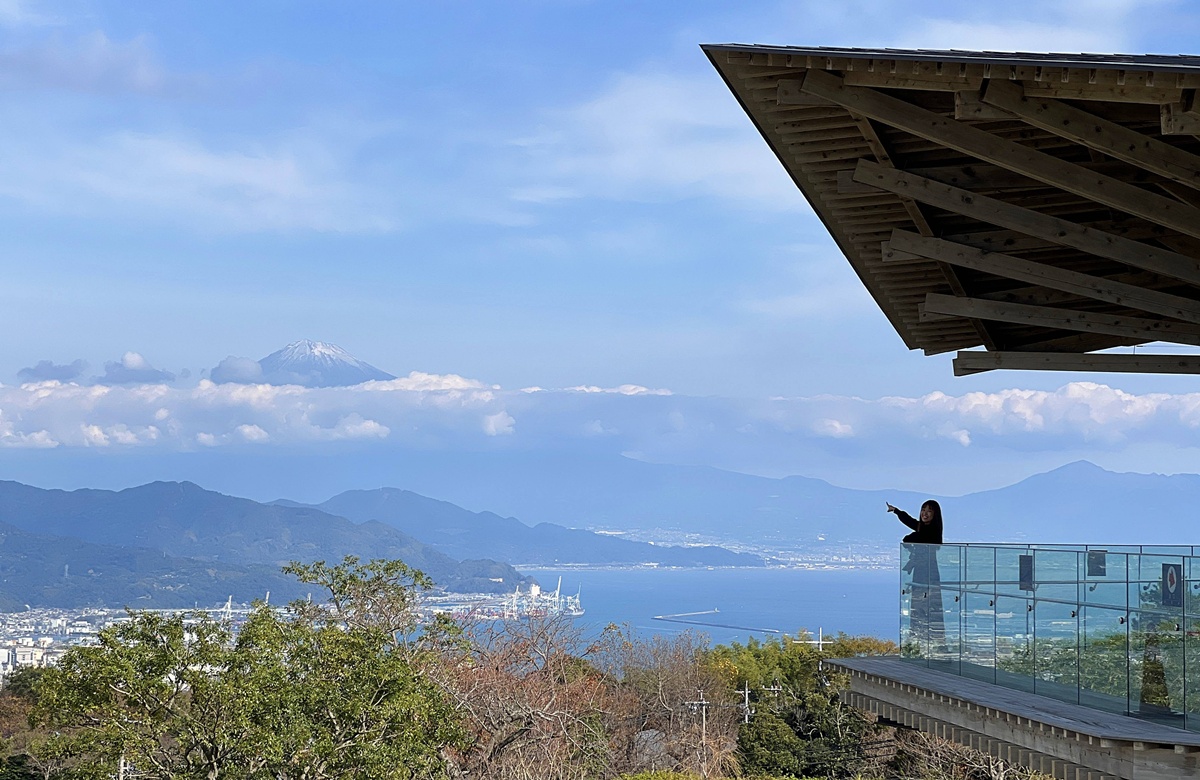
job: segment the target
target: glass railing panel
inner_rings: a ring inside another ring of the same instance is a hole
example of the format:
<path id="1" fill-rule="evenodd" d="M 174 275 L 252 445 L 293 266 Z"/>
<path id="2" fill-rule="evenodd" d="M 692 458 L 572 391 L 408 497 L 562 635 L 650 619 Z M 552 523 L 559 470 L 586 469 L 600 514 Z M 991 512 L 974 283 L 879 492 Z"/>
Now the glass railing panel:
<path id="1" fill-rule="evenodd" d="M 1182 639 L 1184 643 L 1185 695 L 1184 707 L 1186 720 L 1185 727 L 1190 730 L 1200 731 L 1200 614 L 1194 614 L 1190 608 L 1184 625 L 1185 629 Z"/>
<path id="2" fill-rule="evenodd" d="M 1130 597 L 1130 608 L 1177 612 L 1181 618 L 1186 586 L 1184 560 L 1181 556 L 1144 555 L 1138 556 L 1138 571 L 1136 596 L 1131 582 Z"/>
<path id="3" fill-rule="evenodd" d="M 930 666 L 959 675 L 962 637 L 962 591 L 942 583 L 939 595 L 942 608 L 941 621 L 942 634 L 939 641 L 930 642 Z M 937 636 L 930 639 L 938 640 Z"/>
<path id="4" fill-rule="evenodd" d="M 1182 634 L 1182 626 L 1174 614 L 1145 610 L 1130 614 L 1129 653 L 1130 713 L 1138 717 L 1178 727 L 1184 726 L 1184 660 Z"/>
<path id="5" fill-rule="evenodd" d="M 1123 582 L 1099 581 L 1084 582 L 1082 590 L 1082 604 L 1089 606 L 1125 610 L 1128 605 L 1127 583 Z"/>
<path id="6" fill-rule="evenodd" d="M 961 671 L 963 675 L 991 683 L 995 683 L 996 653 L 996 634 L 994 597 L 990 594 L 967 592 L 963 596 L 962 605 L 962 654 Z"/>
<path id="7" fill-rule="evenodd" d="M 1035 693 L 1073 703 L 1078 702 L 1079 662 L 1079 624 L 1077 603 L 1046 601 L 1039 598 L 1034 604 L 1034 663 Z"/>
<path id="8" fill-rule="evenodd" d="M 1081 600 L 1085 604 L 1125 610 L 1128 606 L 1128 594 L 1126 586 L 1128 581 L 1129 555 L 1109 549 L 1089 549 L 1084 555 L 1083 565 L 1084 573 Z"/>
<path id="9" fill-rule="evenodd" d="M 1185 559 L 1185 588 L 1184 595 L 1186 614 L 1200 616 L 1200 557 L 1190 557 Z"/>
<path id="10" fill-rule="evenodd" d="M 903 657 L 937 669 L 1102 710 L 1133 715 L 1200 731 L 1200 560 L 1194 547 L 1011 545 L 902 545 L 901 645 Z"/>
<path id="11" fill-rule="evenodd" d="M 1023 597 L 1029 597 L 1033 594 L 1034 550 L 1025 548 L 996 548 L 996 593 L 1001 595 Z"/>
<path id="12" fill-rule="evenodd" d="M 906 576 L 910 592 L 908 621 L 910 625 L 908 643 L 912 649 L 909 656 L 929 659 L 944 652 L 945 640 L 944 607 L 941 589 L 940 545 L 906 544 L 902 553 L 902 570 Z"/>
<path id="13" fill-rule="evenodd" d="M 1079 601 L 1079 581 L 1078 572 L 1081 553 L 1074 550 L 1058 550 L 1038 549 L 1033 552 L 1032 567 L 1031 571 L 1033 592 L 1039 600 L 1047 599 L 1075 604 Z"/>
<path id="14" fill-rule="evenodd" d="M 965 548 L 960 545 L 940 545 L 936 547 L 937 553 L 937 561 L 942 584 L 956 587 L 964 580 Z"/>
<path id="15" fill-rule="evenodd" d="M 1035 667 L 1034 659 L 1032 605 L 1032 599 L 1005 596 L 996 596 L 996 653 L 997 683 L 1012 688 L 1033 692 Z"/>
<path id="16" fill-rule="evenodd" d="M 1169 556 L 1177 559 L 1183 557 L 1193 555 L 1194 547 L 1185 545 L 1157 545 L 1153 546 L 1146 546 L 1142 548 L 1143 555 Z"/>
<path id="17" fill-rule="evenodd" d="M 917 641 L 912 622 L 912 604 L 914 596 L 914 590 L 911 567 L 904 565 L 910 554 L 910 545 L 902 545 L 901 554 L 900 611 L 900 645 L 902 658 L 918 661 L 924 658 L 923 650 Z"/>
<path id="18" fill-rule="evenodd" d="M 1094 708 L 1124 714 L 1129 708 L 1128 618 L 1125 609 L 1112 609 L 1087 605 L 1080 608 L 1080 644 L 1079 667 L 1080 703 Z"/>
<path id="19" fill-rule="evenodd" d="M 1191 730 L 1200 731 L 1200 558 L 1189 557 L 1184 559 L 1185 575 L 1183 599 L 1184 628 L 1182 639 L 1184 646 L 1185 690 L 1185 727 Z"/>
<path id="20" fill-rule="evenodd" d="M 971 590 L 991 594 L 995 593 L 996 567 L 996 548 L 989 546 L 968 546 L 964 548 L 965 568 L 965 587 Z"/>

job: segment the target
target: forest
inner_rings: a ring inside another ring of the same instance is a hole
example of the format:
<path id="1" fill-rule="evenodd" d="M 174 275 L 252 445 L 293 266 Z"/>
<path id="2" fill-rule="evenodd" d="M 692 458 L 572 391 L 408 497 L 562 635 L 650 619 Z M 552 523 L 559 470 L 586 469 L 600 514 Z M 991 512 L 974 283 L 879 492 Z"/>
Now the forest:
<path id="1" fill-rule="evenodd" d="M 710 647 L 702 634 L 642 636 L 615 624 L 592 636 L 562 618 L 489 623 L 418 617 L 416 605 L 430 578 L 399 561 L 346 558 L 338 563 L 290 564 L 284 572 L 325 592 L 326 599 L 294 602 L 282 609 L 260 603 L 238 627 L 205 613 L 129 612 L 128 619 L 102 631 L 96 645 L 72 648 L 55 667 L 24 669 L 10 677 L 0 696 L 4 756 L 0 780 L 56 779 L 405 780 L 468 778 L 486 780 L 682 780 L 686 778 L 909 778 L 970 780 L 1028 777 L 1002 762 L 925 734 L 881 724 L 840 701 L 839 680 L 820 664 L 824 658 L 896 652 L 888 640 L 840 635 L 819 649 L 800 636 Z"/>

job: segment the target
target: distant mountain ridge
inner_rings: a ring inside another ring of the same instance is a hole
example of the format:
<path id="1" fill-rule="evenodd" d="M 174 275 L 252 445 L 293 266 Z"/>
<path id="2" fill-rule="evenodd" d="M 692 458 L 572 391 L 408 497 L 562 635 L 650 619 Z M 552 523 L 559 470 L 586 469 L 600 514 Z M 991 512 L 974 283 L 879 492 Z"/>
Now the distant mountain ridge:
<path id="1" fill-rule="evenodd" d="M 770 478 L 700 467 L 654 464 L 628 459 L 505 455 L 494 458 L 456 454 L 453 465 L 429 455 L 390 469 L 403 474 L 405 486 L 421 495 L 435 495 L 461 507 L 490 509 L 501 516 L 513 516 L 528 524 L 551 522 L 576 528 L 630 530 L 653 536 L 656 531 L 699 534 L 722 544 L 736 542 L 777 550 L 840 544 L 842 554 L 860 544 L 893 544 L 908 531 L 886 512 L 885 500 L 916 514 L 925 498 L 938 499 L 944 511 L 947 541 L 988 542 L 1124 544 L 1200 544 L 1191 518 L 1200 500 L 1200 474 L 1167 475 L 1110 472 L 1086 461 L 1075 462 L 998 489 L 951 497 L 901 490 L 857 490 L 802 476 Z"/>
<path id="2" fill-rule="evenodd" d="M 621 565 L 651 563 L 673 566 L 758 566 L 765 563 L 760 556 L 735 552 L 712 545 L 683 546 L 653 545 L 548 523 L 531 527 L 512 517 L 503 517 L 491 512 L 471 512 L 453 504 L 394 488 L 346 491 L 316 506 L 322 510 L 360 522 L 381 521 L 454 557 L 478 557 L 485 554 L 510 562 L 541 565 L 584 564 Z"/>
<path id="3" fill-rule="evenodd" d="M 492 560 L 457 561 L 383 523 L 358 523 L 314 509 L 267 505 L 206 490 L 191 483 L 158 482 L 116 492 L 99 490 L 46 490 L 0 480 L 0 517 L 22 531 L 42 536 L 65 537 L 92 544 L 149 549 L 175 558 L 188 558 L 216 569 L 263 566 L 276 570 L 287 561 L 338 560 L 347 554 L 365 558 L 398 558 L 430 575 L 437 583 L 452 590 L 482 592 L 507 591 L 530 580 L 509 566 Z"/>

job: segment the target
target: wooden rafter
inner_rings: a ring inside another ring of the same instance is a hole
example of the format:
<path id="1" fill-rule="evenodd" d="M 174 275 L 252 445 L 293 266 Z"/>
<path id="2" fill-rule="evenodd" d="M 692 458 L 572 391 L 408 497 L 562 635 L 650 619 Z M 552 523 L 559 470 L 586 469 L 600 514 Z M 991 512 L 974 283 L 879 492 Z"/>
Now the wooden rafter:
<path id="1" fill-rule="evenodd" d="M 1060 352 L 990 352 L 960 351 L 953 361 L 954 376 L 962 376 L 996 369 L 1107 372 L 1155 373 L 1168 374 L 1200 374 L 1200 356 L 1181 356 L 1146 354 L 1076 354 Z"/>
<path id="2" fill-rule="evenodd" d="M 1119 336 L 1149 341 L 1162 340 L 1191 345 L 1200 346 L 1200 326 L 1133 316 L 1107 314 L 1033 305 L 1010 303 L 929 293 L 925 298 L 923 316 L 950 316 L 976 318 L 1008 323 Z"/>
<path id="3" fill-rule="evenodd" d="M 1030 190 L 1045 187 L 1040 182 L 1036 182 L 1021 174 L 987 163 L 926 167 L 905 167 L 908 172 L 946 184 L 974 191 L 985 190 Z M 1116 161 L 1076 163 L 1082 167 L 1105 176 L 1119 176 L 1123 181 L 1161 187 L 1170 184 L 1151 172 Z M 849 191 L 854 189 L 851 171 L 838 171 L 838 186 Z M 1161 233 L 1165 228 L 1155 226 Z M 865 191 L 863 185 L 858 186 Z"/>
<path id="4" fill-rule="evenodd" d="M 1200 188 L 1200 158 L 1182 149 L 1083 110 L 1049 98 L 1028 98 L 1020 85 L 1012 82 L 992 80 L 984 84 L 979 97 L 983 102 L 1004 110 L 1030 124 L 1130 164 L 1193 188 Z"/>
<path id="5" fill-rule="evenodd" d="M 1194 284 L 1200 284 L 1200 263 L 1187 256 L 1102 232 L 1032 210 L 893 169 L 887 169 L 865 160 L 859 160 L 853 180 L 902 195 L 982 221 L 1115 261 Z"/>
<path id="6" fill-rule="evenodd" d="M 1118 282 L 1000 253 L 989 252 L 896 230 L 890 235 L 889 247 L 911 255 L 933 259 L 999 276 L 1066 292 L 1124 307 L 1169 317 L 1182 321 L 1200 324 L 1200 301 Z"/>
<path id="7" fill-rule="evenodd" d="M 891 152 L 869 118 L 851 112 L 851 118 L 880 165 L 891 168 L 896 168 Z M 931 237 L 935 235 L 933 228 L 918 202 L 910 198 L 901 197 L 900 201 L 919 233 L 924 236 Z M 967 291 L 953 266 L 945 263 L 938 263 L 938 267 L 950 288 L 958 296 L 967 296 Z M 984 346 L 993 350 L 998 347 L 995 339 L 981 320 L 972 318 L 971 323 Z"/>
<path id="8" fill-rule="evenodd" d="M 807 71 L 799 86 L 800 91 L 828 99 L 882 123 L 1082 197 L 1196 237 L 1200 237 L 1200 210 L 1113 178 L 1094 173 L 1077 165 L 946 117 L 873 89 L 845 85 L 839 76 L 820 70 Z"/>

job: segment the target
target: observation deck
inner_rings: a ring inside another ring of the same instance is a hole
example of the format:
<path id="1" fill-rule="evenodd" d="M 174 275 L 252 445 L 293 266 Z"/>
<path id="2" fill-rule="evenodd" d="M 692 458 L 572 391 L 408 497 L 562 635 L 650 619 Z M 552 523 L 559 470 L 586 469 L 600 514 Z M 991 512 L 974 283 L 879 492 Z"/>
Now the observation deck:
<path id="1" fill-rule="evenodd" d="M 849 673 L 848 701 L 885 719 L 945 736 L 1009 762 L 1073 780 L 1174 778 L 1200 776 L 1200 547 L 943 544 L 938 545 L 902 545 L 899 657 L 843 659 L 831 663 Z"/>

